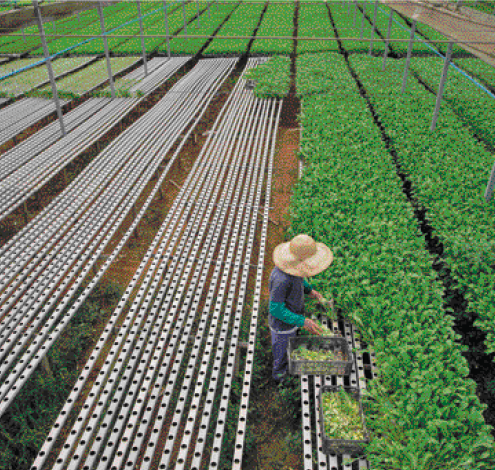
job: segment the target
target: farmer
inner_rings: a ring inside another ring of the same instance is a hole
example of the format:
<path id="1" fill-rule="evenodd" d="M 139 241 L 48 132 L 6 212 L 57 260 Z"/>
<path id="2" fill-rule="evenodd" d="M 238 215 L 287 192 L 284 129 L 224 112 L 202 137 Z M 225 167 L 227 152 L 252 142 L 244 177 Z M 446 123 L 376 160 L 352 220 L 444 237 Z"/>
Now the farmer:
<path id="1" fill-rule="evenodd" d="M 269 284 L 270 297 L 269 310 L 269 323 L 272 341 L 272 348 L 274 359 L 272 377 L 279 384 L 287 373 L 287 350 L 289 338 L 296 336 L 297 327 L 302 327 L 309 332 L 317 335 L 321 335 L 321 327 L 311 319 L 304 317 L 304 294 L 319 301 L 323 300 L 323 296 L 309 285 L 304 278 L 317 275 L 329 266 L 333 260 L 333 254 L 329 248 L 322 243 L 317 243 L 309 235 L 301 234 L 296 236 L 289 242 L 278 245 L 274 250 L 273 257 L 275 267 L 271 272 Z"/>

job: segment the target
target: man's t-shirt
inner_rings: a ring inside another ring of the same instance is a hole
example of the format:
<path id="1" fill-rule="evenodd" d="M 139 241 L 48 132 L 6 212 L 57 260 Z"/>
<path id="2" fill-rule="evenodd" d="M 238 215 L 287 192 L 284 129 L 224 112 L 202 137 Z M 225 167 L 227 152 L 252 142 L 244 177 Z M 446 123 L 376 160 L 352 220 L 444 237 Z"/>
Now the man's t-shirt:
<path id="1" fill-rule="evenodd" d="M 270 298 L 270 312 L 269 321 L 272 328 L 278 331 L 285 331 L 293 329 L 296 326 L 303 326 L 305 318 L 304 315 L 304 294 L 310 293 L 312 289 L 310 285 L 305 282 L 304 278 L 288 274 L 276 267 L 272 271 L 269 282 Z"/>

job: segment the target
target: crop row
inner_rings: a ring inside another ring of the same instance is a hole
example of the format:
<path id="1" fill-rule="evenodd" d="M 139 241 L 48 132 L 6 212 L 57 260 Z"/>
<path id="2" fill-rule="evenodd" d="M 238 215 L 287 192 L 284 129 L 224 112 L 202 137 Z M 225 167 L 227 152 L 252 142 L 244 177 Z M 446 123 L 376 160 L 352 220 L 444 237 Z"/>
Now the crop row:
<path id="1" fill-rule="evenodd" d="M 83 33 L 86 29 L 99 27 L 98 14 L 96 9 L 91 9 L 80 13 L 79 19 L 75 16 L 55 21 L 55 28 L 53 22 L 44 23 L 44 29 L 47 36 L 47 40 L 52 42 L 49 47 L 51 52 L 56 52 L 56 48 L 52 45 L 64 40 L 58 40 L 52 41 L 49 35 L 56 34 L 66 34 Z M 41 42 L 38 36 L 30 36 L 25 38 L 7 35 L 0 38 L 0 53 L 22 53 L 39 46 L 35 54 L 42 55 L 44 50 L 40 47 Z M 116 4 L 104 7 L 104 17 L 107 18 L 113 15 L 117 15 L 123 8 L 122 4 Z M 35 24 L 24 29 L 26 34 L 38 34 L 38 28 Z"/>
<path id="2" fill-rule="evenodd" d="M 463 6 L 476 9 L 476 10 L 489 14 L 493 14 L 495 11 L 495 3 L 494 1 L 486 0 L 481 1 L 471 0 L 466 0 L 463 2 Z"/>
<path id="3" fill-rule="evenodd" d="M 385 47 L 376 31 L 373 32 L 372 24 L 374 6 L 368 4 L 366 12 L 371 21 L 370 23 L 365 19 L 364 24 L 362 22 L 362 12 L 356 15 L 356 19 L 354 22 L 354 5 L 349 11 L 348 4 L 338 2 L 330 3 L 331 14 L 337 30 L 339 37 L 360 37 L 361 25 L 363 24 L 363 38 L 367 39 L 372 38 L 379 40 L 373 43 L 373 50 L 383 52 Z M 344 45 L 346 50 L 354 52 L 368 52 L 370 48 L 370 43 L 363 41 L 344 41 Z"/>
<path id="4" fill-rule="evenodd" d="M 239 4 L 238 2 L 235 3 L 210 5 L 210 16 L 206 13 L 200 16 L 199 26 L 197 19 L 188 26 L 188 34 L 197 35 L 212 35 L 220 25 Z M 170 46 L 172 52 L 179 54 L 197 54 L 208 40 L 207 38 L 187 38 L 184 30 L 182 29 L 179 35 L 172 40 Z M 160 49 L 161 53 L 166 51 L 166 43 L 163 43 Z"/>
<path id="5" fill-rule="evenodd" d="M 469 370 L 452 328 L 453 320 L 443 309 L 443 288 L 434 271 L 411 207 L 403 193 L 394 165 L 369 111 L 348 71 L 343 56 L 333 54 L 300 56 L 297 63 L 298 92 L 301 96 L 302 152 L 307 164 L 292 202 L 292 234 L 305 232 L 331 247 L 336 257 L 332 266 L 311 282 L 320 290 L 333 298 L 359 326 L 363 336 L 375 350 L 379 372 L 377 378 L 370 382 L 366 404 L 367 423 L 374 434 L 366 452 L 372 468 L 393 470 L 490 469 L 495 463 L 494 443 L 482 414 L 486 406 L 481 404 L 475 392 L 475 383 L 467 377 Z M 368 70 L 370 82 L 376 79 L 376 69 Z M 396 121 L 402 122 L 404 118 L 395 116 Z"/>
<path id="6" fill-rule="evenodd" d="M 82 95 L 108 79 L 106 59 L 102 59 L 87 67 L 58 81 L 57 82 L 57 89 L 60 97 L 68 99 Z M 127 57 L 115 57 L 110 59 L 112 72 L 114 75 L 129 67 L 140 58 L 129 56 Z M 51 97 L 51 87 L 48 85 L 31 93 L 32 96 L 42 96 Z"/>
<path id="7" fill-rule="evenodd" d="M 291 61 L 288 56 L 273 56 L 268 61 L 257 67 L 249 70 L 246 76 L 247 79 L 254 80 L 256 84 L 254 91 L 255 96 L 260 99 L 277 98 L 284 98 L 289 93 L 290 87 L 290 71 Z"/>
<path id="8" fill-rule="evenodd" d="M 469 80 L 454 68 L 450 67 L 443 95 L 443 107 L 448 106 L 481 138 L 495 148 L 495 130 L 492 123 L 495 122 L 495 114 L 494 99 L 479 88 L 476 84 Z M 411 61 L 411 67 L 423 81 L 427 83 L 432 90 L 437 90 L 444 64 L 444 60 L 437 58 L 422 58 Z"/>
<path id="9" fill-rule="evenodd" d="M 45 64 L 35 67 L 13 76 L 0 82 L 0 96 L 10 96 L 14 97 L 26 92 L 39 85 L 49 80 L 47 68 Z M 61 58 L 52 62 L 52 68 L 55 76 L 65 73 L 71 70 L 82 66 L 93 58 L 79 58 L 75 57 L 73 58 Z M 23 66 L 16 63 L 16 69 Z M 34 59 L 36 62 L 38 59 Z"/>
<path id="10" fill-rule="evenodd" d="M 137 7 L 135 3 L 129 3 L 117 10 L 111 10 L 105 9 L 104 18 L 105 28 L 107 31 L 127 22 L 137 18 Z M 82 38 L 76 38 L 64 37 L 52 42 L 48 46 L 51 54 L 59 52 L 69 47 L 74 46 L 88 39 Z M 84 35 L 99 36 L 101 33 L 100 21 L 98 20 L 79 30 L 76 34 Z M 103 51 L 103 43 L 101 39 L 96 39 L 86 44 L 91 53 L 99 53 Z M 157 5 L 145 2 L 142 6 L 142 10 L 143 16 L 150 9 Z M 72 51 L 72 53 L 85 53 L 85 44 Z M 41 47 L 32 52 L 32 54 L 42 55 L 43 51 Z M 100 48 L 95 48 L 92 44 L 96 42 L 100 44 Z M 116 8 L 119 4 L 113 6 Z M 117 30 L 122 32 L 122 29 Z"/>
<path id="11" fill-rule="evenodd" d="M 241 4 L 232 15 L 227 23 L 221 28 L 217 34 L 221 36 L 251 36 L 257 26 L 265 6 L 262 4 Z M 216 38 L 210 44 L 203 54 L 216 54 L 241 53 L 246 52 L 250 39 L 222 39 Z"/>
<path id="12" fill-rule="evenodd" d="M 487 334 L 487 352 L 495 352 L 495 260 L 494 225 L 495 207 L 485 202 L 483 195 L 493 162 L 493 157 L 448 106 L 443 107 L 435 132 L 429 132 L 430 119 L 436 99 L 415 81 L 410 80 L 407 91 L 402 95 L 400 91 L 400 75 L 404 65 L 402 60 L 391 64 L 387 74 L 379 73 L 377 61 L 361 58 L 352 58 L 352 63 L 362 79 L 382 122 L 393 139 L 393 145 L 397 150 L 401 164 L 411 181 L 418 201 L 427 209 L 427 217 L 444 247 L 443 255 L 469 304 L 469 308 L 479 316 L 478 324 Z"/>
<path id="13" fill-rule="evenodd" d="M 329 13 L 326 4 L 320 3 L 310 4 L 302 3 L 299 8 L 298 29 L 298 36 L 307 37 L 335 37 L 334 30 L 330 20 Z M 329 41 L 307 40 L 305 41 L 299 40 L 297 47 L 297 54 L 310 52 L 329 51 L 338 51 L 338 45 L 336 41 Z"/>
<path id="14" fill-rule="evenodd" d="M 372 83 L 365 78 L 377 68 L 375 63 L 358 62 L 356 65 L 371 95 L 381 119 L 394 139 L 394 146 L 398 151 L 402 165 L 413 184 L 418 201 L 428 209 L 427 216 L 444 247 L 443 255 L 469 305 L 469 310 L 478 315 L 477 325 L 487 334 L 486 347 L 489 353 L 495 352 L 495 289 L 495 251 L 493 222 L 495 208 L 484 201 L 483 195 L 494 157 L 471 134 L 462 121 L 448 106 L 444 106 L 435 132 L 431 133 L 427 128 L 434 104 L 434 98 L 415 82 L 411 81 L 405 94 L 400 96 L 399 73 L 403 63 L 392 64 L 388 74 L 377 74 Z M 472 114 L 473 126 L 480 126 L 481 113 L 477 117 Z M 488 140 L 492 138 L 493 132 L 488 133 L 489 123 L 482 124 Z M 487 105 L 479 93 L 475 101 L 481 106 Z M 383 85 L 389 87 L 386 97 L 382 90 Z M 474 113 L 474 107 L 470 103 L 467 112 Z M 454 100 L 454 92 L 450 92 L 450 103 Z M 485 112 L 490 116 L 489 102 Z M 461 104 L 454 104 L 459 107 L 464 112 Z"/>
<path id="15" fill-rule="evenodd" d="M 107 36 L 108 46 L 110 50 L 117 51 L 120 46 L 132 40 L 131 38 L 113 37 L 114 36 L 124 35 L 133 36 L 139 34 L 140 28 L 138 21 L 132 21 L 137 18 L 138 14 L 137 8 L 135 4 L 125 9 L 126 16 L 121 18 L 117 17 L 112 17 L 105 26 L 107 30 L 114 28 L 129 21 L 132 23 L 121 27 Z M 143 26 L 146 27 L 157 22 L 163 22 L 163 13 L 155 4 L 147 3 L 143 3 L 141 10 L 142 15 L 146 15 L 143 19 Z M 104 51 L 103 39 L 96 39 L 79 47 L 74 51 L 78 54 L 95 54 Z"/>
<path id="16" fill-rule="evenodd" d="M 194 3 L 186 3 L 183 10 L 178 3 L 167 6 L 167 19 L 169 26 L 170 34 L 175 33 L 183 28 L 185 12 L 186 23 L 191 21 L 197 16 L 197 5 Z M 154 35 L 155 34 L 165 34 L 166 29 L 164 11 L 160 11 L 149 17 L 143 24 L 144 34 Z M 119 53 L 142 53 L 142 48 L 140 36 L 136 36 L 122 43 L 113 51 Z M 166 42 L 166 38 L 147 38 L 144 40 L 147 53 L 153 51 Z M 134 32 L 139 35 L 139 28 Z M 119 34 L 117 30 L 116 34 Z"/>
<path id="17" fill-rule="evenodd" d="M 495 208 L 484 201 L 483 195 L 494 158 L 470 132 L 452 110 L 444 106 L 434 133 L 427 129 L 435 98 L 415 82 L 411 81 L 405 94 L 400 96 L 399 73 L 403 63 L 391 64 L 391 73 L 377 75 L 372 83 L 365 78 L 376 69 L 376 63 L 361 61 L 355 64 L 372 96 L 380 117 L 394 138 L 394 145 L 398 150 L 403 168 L 408 174 L 416 190 L 416 197 L 428 210 L 427 216 L 444 246 L 444 256 L 472 309 L 479 317 L 478 325 L 487 333 L 487 350 L 495 353 L 494 299 L 495 273 L 495 250 L 493 221 L 495 214 Z M 389 86 L 386 97 L 381 86 Z"/>
<path id="18" fill-rule="evenodd" d="M 294 28 L 294 14 L 295 8 L 293 4 L 286 5 L 284 4 L 269 4 L 257 33 L 257 36 L 292 36 Z M 289 39 L 282 40 L 278 39 L 256 39 L 253 43 L 251 49 L 251 53 L 263 53 L 288 54 L 292 52 L 293 48 L 293 41 Z"/>

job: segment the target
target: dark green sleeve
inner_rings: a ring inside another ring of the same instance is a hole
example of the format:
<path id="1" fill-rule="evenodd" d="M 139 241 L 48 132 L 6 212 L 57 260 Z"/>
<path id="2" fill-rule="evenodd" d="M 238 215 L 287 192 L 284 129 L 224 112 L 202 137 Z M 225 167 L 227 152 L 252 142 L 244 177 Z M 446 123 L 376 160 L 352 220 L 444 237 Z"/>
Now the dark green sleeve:
<path id="1" fill-rule="evenodd" d="M 313 288 L 304 278 L 303 282 L 304 288 L 304 294 L 308 295 L 309 294 L 310 294 L 313 289 Z"/>
<path id="2" fill-rule="evenodd" d="M 288 309 L 283 302 L 269 302 L 269 308 L 270 314 L 276 318 L 286 323 L 291 325 L 295 325 L 301 327 L 304 325 L 305 317 L 302 315 L 297 314 Z"/>

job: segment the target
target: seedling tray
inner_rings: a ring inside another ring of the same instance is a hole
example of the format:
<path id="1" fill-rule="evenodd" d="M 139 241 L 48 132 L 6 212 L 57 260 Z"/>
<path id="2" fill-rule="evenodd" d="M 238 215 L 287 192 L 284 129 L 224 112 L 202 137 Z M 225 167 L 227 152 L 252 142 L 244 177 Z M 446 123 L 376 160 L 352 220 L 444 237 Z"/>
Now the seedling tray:
<path id="1" fill-rule="evenodd" d="M 289 373 L 293 375 L 332 375 L 345 376 L 351 374 L 352 368 L 353 356 L 345 339 L 337 336 L 332 337 L 312 336 L 303 336 L 299 337 L 289 338 L 288 353 Z M 333 353 L 342 352 L 344 360 L 321 361 L 313 360 L 296 360 L 292 358 L 293 351 L 302 345 L 309 350 L 323 350 L 332 351 Z"/>
<path id="2" fill-rule="evenodd" d="M 338 393 L 341 386 L 324 386 L 320 389 L 319 402 L 319 406 L 320 422 L 322 438 L 322 451 L 326 454 L 335 454 L 340 455 L 344 454 L 355 455 L 363 455 L 364 451 L 364 448 L 369 441 L 369 433 L 366 427 L 365 419 L 363 411 L 359 389 L 350 387 L 343 387 L 346 392 L 359 403 L 359 411 L 361 418 L 364 440 L 357 440 L 337 439 L 329 438 L 325 430 L 325 424 L 323 410 L 323 394 L 328 393 Z"/>

